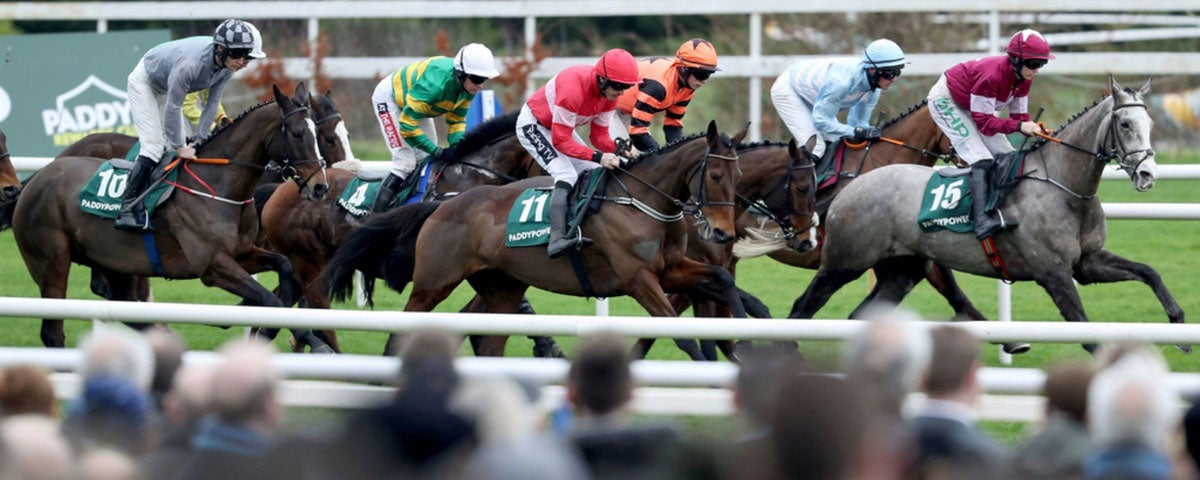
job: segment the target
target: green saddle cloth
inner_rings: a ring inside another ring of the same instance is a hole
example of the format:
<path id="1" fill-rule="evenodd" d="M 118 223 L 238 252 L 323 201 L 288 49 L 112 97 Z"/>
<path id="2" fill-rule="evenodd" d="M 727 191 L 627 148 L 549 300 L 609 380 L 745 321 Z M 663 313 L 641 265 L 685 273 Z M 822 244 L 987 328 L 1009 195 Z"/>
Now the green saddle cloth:
<path id="1" fill-rule="evenodd" d="M 356 218 L 361 218 L 371 213 L 371 209 L 378 194 L 382 183 L 381 179 L 368 180 L 356 175 L 343 191 L 342 195 L 337 199 L 337 204 L 348 213 Z"/>
<path id="2" fill-rule="evenodd" d="M 548 244 L 551 229 L 550 224 L 549 205 L 553 187 L 528 188 L 515 200 L 507 218 L 505 242 L 505 247 L 524 247 Z M 571 211 L 568 215 L 570 227 L 574 227 L 581 224 L 586 217 L 583 212 L 590 207 L 592 198 L 605 176 L 609 174 L 607 170 L 595 169 L 587 177 L 586 187 L 574 189 L 571 203 Z"/>
<path id="3" fill-rule="evenodd" d="M 116 219 L 119 213 L 129 174 L 129 169 L 114 166 L 110 160 L 101 164 L 79 195 L 79 206 L 85 212 L 105 218 Z M 143 203 L 148 215 L 152 215 L 154 210 L 166 199 L 165 195 L 171 187 L 165 180 L 156 186 L 143 198 Z M 172 169 L 167 175 L 166 180 L 173 183 L 178 176 L 179 169 Z"/>
<path id="4" fill-rule="evenodd" d="M 922 232 L 933 232 L 941 230 L 948 230 L 958 233 L 972 233 L 974 227 L 970 212 L 973 198 L 969 184 L 969 176 L 945 177 L 939 172 L 934 172 L 926 184 L 920 211 L 917 220 Z"/>

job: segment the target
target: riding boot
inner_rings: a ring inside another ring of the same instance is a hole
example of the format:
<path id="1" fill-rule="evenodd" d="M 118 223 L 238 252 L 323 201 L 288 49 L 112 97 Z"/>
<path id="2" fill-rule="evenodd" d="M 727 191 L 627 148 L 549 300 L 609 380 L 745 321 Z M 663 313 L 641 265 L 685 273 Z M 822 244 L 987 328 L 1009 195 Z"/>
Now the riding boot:
<path id="1" fill-rule="evenodd" d="M 972 203 L 972 216 L 974 223 L 974 230 L 978 240 L 982 240 L 990 236 L 1003 226 L 1003 222 L 993 217 L 986 209 L 990 194 L 988 175 L 994 166 L 994 161 L 990 159 L 984 159 L 971 164 L 970 179 L 970 186 L 973 198 Z"/>
<path id="2" fill-rule="evenodd" d="M 572 186 L 565 182 L 556 182 L 551 198 L 549 212 L 551 223 L 551 229 L 549 243 L 547 249 L 549 258 L 558 258 L 571 248 L 583 248 L 592 244 L 592 240 L 583 236 L 577 227 L 574 232 L 569 230 L 568 221 L 569 208 L 568 203 Z"/>
<path id="3" fill-rule="evenodd" d="M 150 223 L 142 201 L 135 201 L 145 189 L 150 180 L 150 174 L 156 165 L 150 157 L 139 155 L 129 173 L 123 198 L 120 212 L 116 220 L 115 228 L 122 230 L 137 232 L 148 230 L 153 230 Z"/>
<path id="4" fill-rule="evenodd" d="M 392 172 L 382 181 L 377 195 L 371 209 L 372 213 L 380 212 L 386 210 L 388 205 L 392 202 L 397 193 L 402 190 L 405 178 Z"/>

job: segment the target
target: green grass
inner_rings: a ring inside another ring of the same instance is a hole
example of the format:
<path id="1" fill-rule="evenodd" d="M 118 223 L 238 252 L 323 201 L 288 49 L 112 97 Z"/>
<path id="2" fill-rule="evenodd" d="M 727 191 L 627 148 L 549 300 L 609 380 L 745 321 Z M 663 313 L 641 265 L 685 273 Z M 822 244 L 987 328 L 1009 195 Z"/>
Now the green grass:
<path id="1" fill-rule="evenodd" d="M 1194 221 L 1121 220 L 1109 222 L 1108 249 L 1127 258 L 1155 267 L 1187 313 L 1200 310 L 1200 296 L 1191 293 L 1200 266 L 1200 226 Z M 1079 287 L 1083 303 L 1092 322 L 1166 322 L 1162 308 L 1146 286 L 1131 282 Z M 813 271 L 797 269 L 761 257 L 740 263 L 738 285 L 762 299 L 777 317 L 784 316 L 812 277 Z M 1200 181 L 1163 180 L 1149 193 L 1137 194 L 1127 181 L 1105 181 L 1099 196 L 1106 202 L 1200 203 Z M 37 297 L 37 290 L 26 271 L 10 232 L 0 233 L 0 296 Z M 156 301 L 232 305 L 239 299 L 223 291 L 203 287 L 198 280 L 169 281 L 155 278 L 152 283 Z M 1019 321 L 1063 322 L 1046 293 L 1035 284 L 1026 282 L 1013 285 L 1013 317 Z M 562 296 L 532 289 L 528 293 L 535 308 L 542 313 L 588 315 L 594 313 L 593 303 L 587 299 Z M 1036 344 L 1030 353 L 1014 357 L 1012 366 L 1038 368 L 1060 359 L 1087 357 L 1077 344 Z M 209 350 L 243 334 L 243 329 L 180 325 L 174 327 L 194 349 Z M 902 304 L 931 319 L 945 319 L 953 314 L 945 302 L 929 285 L 921 284 Z M 40 346 L 38 319 L 7 319 L 0 333 L 0 346 Z M 996 316 L 996 280 L 962 274 L 958 278 L 965 292 L 986 315 Z M 845 318 L 867 293 L 866 277 L 844 287 L 816 317 L 820 318 Z M 386 337 L 381 333 L 343 331 L 338 334 L 345 352 L 378 355 Z M 801 350 L 818 364 L 833 367 L 839 346 L 837 342 L 802 342 Z M 1200 371 L 1200 360 L 1164 345 L 1161 349 L 1174 372 Z M 88 289 L 88 270 L 76 267 L 72 270 L 68 298 L 95 299 Z M 378 310 L 402 310 L 407 297 L 381 287 L 376 297 Z M 611 315 L 646 316 L 645 311 L 628 297 L 611 299 Z M 670 341 L 658 341 L 648 358 L 679 360 L 686 358 Z M 472 295 L 465 283 L 437 311 L 456 312 Z M 508 356 L 530 356 L 532 342 L 523 337 L 512 337 L 507 350 Z M 86 321 L 67 321 L 68 346 L 73 346 L 91 326 Z M 1004 423 L 988 424 L 1003 438 L 1019 438 L 1024 425 Z M 1191 152 L 1183 154 L 1160 154 L 1161 163 L 1200 163 L 1200 154 Z M 574 350 L 576 338 L 558 337 L 567 353 Z M 995 348 L 987 348 L 986 364 L 998 365 Z M 280 350 L 287 350 L 286 334 L 275 341 Z M 339 309 L 356 309 L 352 302 L 334 305 Z M 269 288 L 274 282 L 273 275 L 261 275 Z M 697 421 L 697 425 L 719 425 L 723 422 Z"/>

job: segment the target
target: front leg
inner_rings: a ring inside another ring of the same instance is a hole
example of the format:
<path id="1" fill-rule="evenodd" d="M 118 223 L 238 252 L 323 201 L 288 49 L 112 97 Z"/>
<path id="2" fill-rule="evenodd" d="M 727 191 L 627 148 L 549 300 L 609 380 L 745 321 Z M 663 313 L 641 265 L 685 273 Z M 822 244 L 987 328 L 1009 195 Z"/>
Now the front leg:
<path id="1" fill-rule="evenodd" d="M 622 286 L 622 290 L 633 298 L 652 316 L 667 317 L 673 317 L 678 316 L 665 293 L 658 277 L 646 268 L 642 267 L 637 270 L 631 279 Z M 633 348 L 632 355 L 639 359 L 645 358 L 649 348 L 653 343 L 654 339 L 639 339 Z M 697 346 L 693 351 L 688 351 L 688 356 L 695 360 L 704 359 Z"/>
<path id="2" fill-rule="evenodd" d="M 273 271 L 277 273 L 279 283 L 277 291 L 279 301 L 285 306 L 289 307 L 295 304 L 298 299 L 295 293 L 301 290 L 299 283 L 295 278 L 290 260 L 284 255 L 269 251 L 255 245 L 249 252 L 238 257 L 238 263 L 244 271 L 250 274 L 255 274 L 266 271 Z"/>
<path id="3" fill-rule="evenodd" d="M 659 274 L 662 288 L 667 291 L 684 293 L 701 296 L 721 303 L 729 307 L 731 315 L 736 318 L 746 318 L 747 316 L 741 293 L 736 286 L 732 275 L 725 268 L 707 264 L 686 258 Z"/>
<path id="4" fill-rule="evenodd" d="M 1047 292 L 1065 320 L 1073 322 L 1087 322 L 1088 320 L 1076 287 L 1071 277 L 1065 273 L 1065 269 L 1056 269 L 1050 268 L 1047 273 L 1035 276 L 1035 281 Z M 1097 345 L 1090 343 L 1084 343 L 1083 348 L 1088 351 L 1094 353 Z"/>
<path id="5" fill-rule="evenodd" d="M 1185 323 L 1185 313 L 1162 281 L 1161 276 L 1148 265 L 1126 259 L 1107 250 L 1102 250 L 1080 259 L 1074 270 L 1074 277 L 1080 284 L 1107 283 L 1130 280 L 1137 280 L 1149 286 L 1157 297 L 1166 312 L 1171 323 Z M 1191 353 L 1191 345 L 1176 345 L 1177 348 L 1186 353 Z"/>

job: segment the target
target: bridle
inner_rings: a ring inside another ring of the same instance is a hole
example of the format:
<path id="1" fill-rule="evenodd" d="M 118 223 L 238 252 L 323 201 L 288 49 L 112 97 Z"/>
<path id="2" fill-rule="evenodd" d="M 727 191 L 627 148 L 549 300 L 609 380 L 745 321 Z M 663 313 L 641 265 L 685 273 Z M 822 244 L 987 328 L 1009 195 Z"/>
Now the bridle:
<path id="1" fill-rule="evenodd" d="M 1117 105 L 1109 112 L 1108 126 L 1103 137 L 1098 144 L 1098 149 L 1094 151 L 1062 140 L 1058 138 L 1045 134 L 1038 133 L 1037 136 L 1048 142 L 1054 142 L 1083 153 L 1092 156 L 1095 161 L 1105 164 L 1115 161 L 1118 167 L 1132 177 L 1140 166 L 1148 159 L 1152 157 L 1154 152 L 1152 148 L 1133 150 L 1128 149 L 1117 131 L 1118 110 L 1130 107 L 1136 107 L 1149 110 L 1147 106 L 1142 102 Z M 1063 190 L 1080 199 L 1087 199 L 1094 198 L 1096 193 L 1085 195 L 1072 191 L 1063 183 L 1047 176 L 1043 178 L 1030 176 L 1029 178 L 1045 181 Z M 1143 154 L 1138 162 L 1125 161 L 1135 154 Z"/>
<path id="2" fill-rule="evenodd" d="M 301 191 L 307 188 L 308 182 L 318 173 L 323 172 L 326 165 L 323 158 L 319 158 L 315 160 L 293 161 L 287 153 L 282 159 L 282 165 L 279 172 L 281 177 L 290 179 L 297 183 Z M 308 112 L 310 107 L 304 106 L 300 106 L 295 109 L 282 115 L 279 134 L 284 138 L 284 143 L 288 142 L 287 138 L 286 121 L 290 116 L 300 113 Z M 320 168 L 316 169 L 306 177 L 302 177 L 299 173 L 296 167 L 311 163 L 318 164 Z M 340 113 L 338 113 L 322 118 L 322 122 L 327 121 L 335 117 L 341 119 Z M 318 123 L 314 121 L 314 125 Z"/>
<path id="3" fill-rule="evenodd" d="M 780 228 L 780 238 L 789 239 L 794 238 L 798 233 L 790 220 L 792 216 L 805 216 L 811 218 L 817 218 L 815 208 L 805 212 L 796 212 L 793 208 L 793 198 L 794 192 L 791 186 L 796 171 L 811 169 L 812 185 L 816 189 L 816 181 L 815 162 L 810 160 L 806 163 L 797 165 L 796 162 L 789 161 L 787 172 L 784 180 L 780 185 L 786 202 L 784 208 L 775 208 L 767 203 L 767 199 L 770 195 L 764 196 L 764 198 L 756 201 L 748 198 L 738 192 L 737 197 L 748 205 L 763 205 L 762 213 L 768 220 L 777 224 Z"/>
<path id="4" fill-rule="evenodd" d="M 734 150 L 733 156 L 715 154 L 711 152 L 711 147 L 706 144 L 704 157 L 692 167 L 687 176 L 689 185 L 695 184 L 697 176 L 699 176 L 698 188 L 691 188 L 691 192 L 700 192 L 691 196 L 697 200 L 680 201 L 621 166 L 617 166 L 615 170 L 623 173 L 649 188 L 680 208 L 680 212 L 672 215 L 668 215 L 661 212 L 633 197 L 625 183 L 618 177 L 613 177 L 629 197 L 600 197 L 604 200 L 619 204 L 630 205 L 654 219 L 664 223 L 668 223 L 681 220 L 685 213 L 690 213 L 698 226 L 709 222 L 703 213 L 702 208 L 710 206 L 735 206 L 734 201 L 722 202 L 709 200 L 705 189 L 707 178 L 703 173 L 707 168 L 709 158 L 714 158 L 736 164 L 739 158 Z"/>

